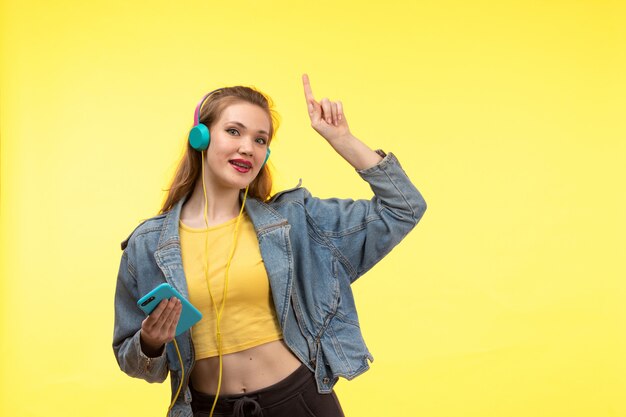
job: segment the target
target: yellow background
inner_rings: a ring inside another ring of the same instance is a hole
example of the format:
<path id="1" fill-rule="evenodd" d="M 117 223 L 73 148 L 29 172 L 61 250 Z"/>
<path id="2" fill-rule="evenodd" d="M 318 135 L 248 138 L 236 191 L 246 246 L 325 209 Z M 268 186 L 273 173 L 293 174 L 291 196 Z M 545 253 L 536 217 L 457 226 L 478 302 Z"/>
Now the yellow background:
<path id="1" fill-rule="evenodd" d="M 283 120 L 271 153 L 278 189 L 296 184 L 299 177 L 318 196 L 369 197 L 368 188 L 309 126 L 299 75 L 308 71 L 316 97 L 342 98 L 353 133 L 373 147 L 393 151 L 428 201 L 429 209 L 414 233 L 354 287 L 366 342 L 376 358 L 370 371 L 350 383 L 343 380 L 336 387 L 347 416 L 594 416 L 626 416 L 626 316 L 624 188 L 626 145 L 626 4 L 620 1 L 387 1 L 377 4 L 361 1 L 103 1 L 1 1 L 1 296 L 0 415 L 5 416 L 163 416 L 169 399 L 169 385 L 150 385 L 119 372 L 111 348 L 114 284 L 121 252 L 119 244 L 141 220 L 156 213 L 190 126 L 195 105 L 205 92 L 224 85 L 253 85 L 273 96 Z"/>

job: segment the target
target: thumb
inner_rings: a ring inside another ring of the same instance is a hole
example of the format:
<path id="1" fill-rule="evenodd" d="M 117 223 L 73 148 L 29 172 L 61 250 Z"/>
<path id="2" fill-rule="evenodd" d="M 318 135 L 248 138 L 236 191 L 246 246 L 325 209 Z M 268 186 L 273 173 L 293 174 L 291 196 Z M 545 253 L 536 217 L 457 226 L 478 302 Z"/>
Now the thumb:
<path id="1" fill-rule="evenodd" d="M 309 100 L 308 102 L 307 100 L 307 105 L 309 116 L 312 122 L 314 123 L 318 122 L 321 117 L 321 106 L 313 100 Z"/>

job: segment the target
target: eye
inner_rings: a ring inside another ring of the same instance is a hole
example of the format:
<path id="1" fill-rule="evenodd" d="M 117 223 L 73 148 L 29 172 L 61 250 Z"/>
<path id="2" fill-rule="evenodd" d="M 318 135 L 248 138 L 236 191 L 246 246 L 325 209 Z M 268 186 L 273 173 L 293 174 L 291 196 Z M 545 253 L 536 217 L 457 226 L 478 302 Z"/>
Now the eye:
<path id="1" fill-rule="evenodd" d="M 267 139 L 263 137 L 258 137 L 255 141 L 260 144 L 265 145 L 267 143 Z"/>
<path id="2" fill-rule="evenodd" d="M 239 135 L 239 131 L 237 129 L 233 128 L 229 128 L 225 131 L 232 135 L 237 136 Z"/>

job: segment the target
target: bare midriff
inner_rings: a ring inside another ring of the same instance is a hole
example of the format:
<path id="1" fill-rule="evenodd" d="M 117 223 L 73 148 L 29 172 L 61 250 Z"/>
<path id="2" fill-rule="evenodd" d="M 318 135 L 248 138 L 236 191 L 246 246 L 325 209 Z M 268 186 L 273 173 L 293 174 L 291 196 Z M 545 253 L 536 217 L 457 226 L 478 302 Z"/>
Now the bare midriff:
<path id="1" fill-rule="evenodd" d="M 223 369 L 222 384 L 219 395 L 235 395 L 260 390 L 281 381 L 295 371 L 301 364 L 298 358 L 293 354 L 282 340 L 277 340 L 238 352 L 228 354 L 223 356 Z M 219 357 L 211 357 L 197 360 L 190 377 L 195 390 L 213 396 L 217 391 L 219 368 Z"/>

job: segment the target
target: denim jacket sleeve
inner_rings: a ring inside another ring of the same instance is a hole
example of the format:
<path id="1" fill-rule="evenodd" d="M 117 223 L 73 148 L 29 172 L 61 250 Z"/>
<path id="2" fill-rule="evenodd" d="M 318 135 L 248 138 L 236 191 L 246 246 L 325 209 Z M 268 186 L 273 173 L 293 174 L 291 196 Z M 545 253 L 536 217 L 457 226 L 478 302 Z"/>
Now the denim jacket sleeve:
<path id="1" fill-rule="evenodd" d="M 331 242 L 336 249 L 351 277 L 352 282 L 369 270 L 396 246 L 420 220 L 426 209 L 426 203 L 419 191 L 411 182 L 394 155 L 389 153 L 377 165 L 357 172 L 370 186 L 375 196 L 370 200 L 326 199 L 308 198 L 306 204 L 307 214 L 316 225 L 321 234 Z"/>
<path id="2" fill-rule="evenodd" d="M 145 314 L 137 307 L 136 302 L 139 298 L 136 279 L 132 262 L 129 258 L 132 251 L 132 244 L 124 250 L 119 269 L 115 297 L 115 318 L 113 344 L 113 349 L 120 368 L 130 376 L 143 379 L 149 382 L 162 382 L 167 378 L 168 368 L 165 348 L 159 357 L 151 358 L 146 356 L 141 350 L 140 337 L 140 330 L 142 322 L 145 318 Z"/>

